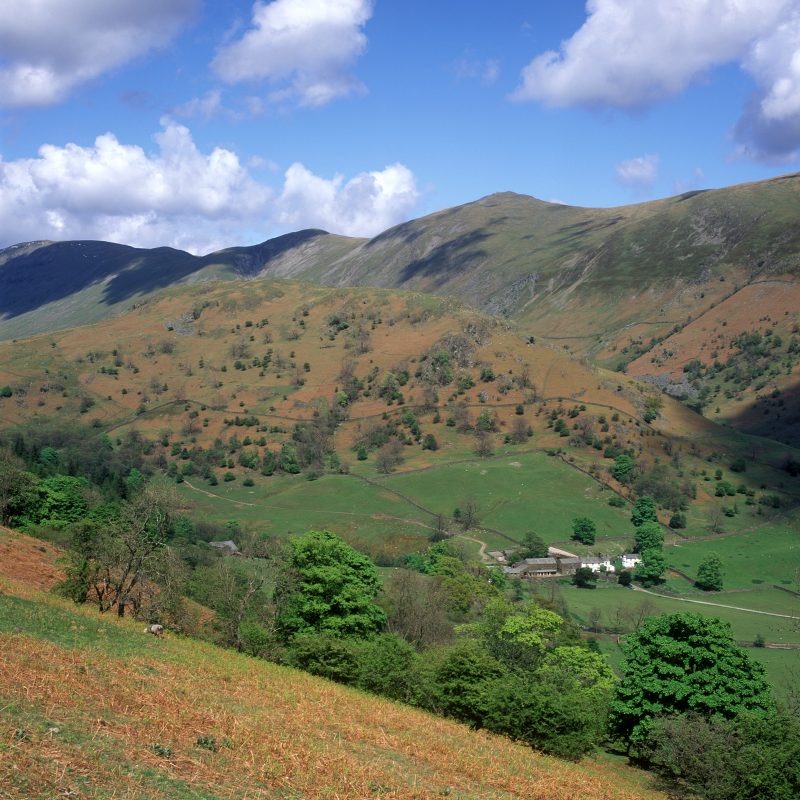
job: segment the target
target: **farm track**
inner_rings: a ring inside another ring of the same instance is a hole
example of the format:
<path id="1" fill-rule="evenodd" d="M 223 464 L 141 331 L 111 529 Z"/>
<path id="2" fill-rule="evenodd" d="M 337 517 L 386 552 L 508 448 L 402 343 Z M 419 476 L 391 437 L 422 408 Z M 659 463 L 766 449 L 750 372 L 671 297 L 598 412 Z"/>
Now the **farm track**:
<path id="1" fill-rule="evenodd" d="M 800 617 L 796 616 L 740 607 L 706 601 L 695 600 L 675 595 L 668 595 L 656 592 L 632 585 L 633 591 L 640 592 L 665 599 L 717 607 L 763 615 L 783 618 L 800 621 Z"/>

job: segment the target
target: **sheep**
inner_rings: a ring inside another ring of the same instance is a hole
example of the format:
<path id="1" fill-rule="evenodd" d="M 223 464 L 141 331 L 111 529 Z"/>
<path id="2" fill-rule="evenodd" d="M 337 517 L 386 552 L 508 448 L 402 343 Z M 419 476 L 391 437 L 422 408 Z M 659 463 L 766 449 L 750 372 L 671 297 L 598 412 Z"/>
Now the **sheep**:
<path id="1" fill-rule="evenodd" d="M 151 634 L 160 639 L 163 638 L 164 630 L 163 626 L 160 624 L 150 624 L 145 627 L 144 632 Z"/>

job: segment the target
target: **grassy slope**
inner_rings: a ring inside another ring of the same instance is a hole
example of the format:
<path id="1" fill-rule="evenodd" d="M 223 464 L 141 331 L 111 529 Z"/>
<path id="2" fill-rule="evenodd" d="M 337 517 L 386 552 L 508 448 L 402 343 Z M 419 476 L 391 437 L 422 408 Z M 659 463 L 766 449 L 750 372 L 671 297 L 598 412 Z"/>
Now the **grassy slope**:
<path id="1" fill-rule="evenodd" d="M 586 404 L 574 422 L 607 416 L 612 434 L 650 460 L 680 457 L 683 474 L 697 484 L 698 498 L 690 507 L 687 530 L 668 539 L 670 566 L 693 577 L 706 551 L 718 550 L 726 567 L 726 588 L 793 588 L 800 559 L 797 517 L 761 505 L 745 506 L 743 496 L 715 498 L 713 473 L 720 467 L 726 480 L 752 488 L 757 496 L 779 490 L 785 508 L 798 504 L 800 487 L 778 468 L 791 449 L 716 426 L 669 398 L 652 430 L 640 422 L 643 392 L 630 380 L 593 368 L 551 348 L 530 345 L 502 325 L 448 300 L 376 290 L 336 290 L 283 281 L 274 283 L 212 284 L 175 288 L 133 312 L 97 325 L 0 345 L 0 382 L 22 387 L 26 393 L 0 401 L 3 427 L 24 421 L 45 425 L 48 418 L 93 420 L 115 437 L 135 427 L 154 441 L 168 435 L 169 445 L 155 447 L 170 461 L 172 444 L 209 446 L 216 436 L 262 436 L 256 429 L 224 425 L 236 414 L 259 414 L 259 421 L 285 430 L 265 435 L 272 450 L 287 438 L 295 420 L 311 419 L 316 402 L 333 397 L 342 360 L 354 359 L 359 377 L 406 363 L 413 377 L 415 362 L 443 333 L 483 325 L 486 339 L 476 349 L 471 373 L 478 384 L 464 395 L 474 419 L 482 409 L 498 413 L 500 432 L 492 435 L 496 457 L 482 460 L 473 455 L 474 440 L 443 423 L 418 411 L 423 431 L 435 433 L 441 448 L 435 453 L 406 446 L 404 465 L 387 477 L 377 472 L 374 457 L 357 462 L 351 446 L 361 427 L 381 419 L 383 413 L 399 415 L 421 397 L 421 388 L 413 378 L 403 389 L 408 403 L 403 408 L 372 398 L 358 400 L 336 432 L 336 450 L 352 469 L 349 476 L 327 474 L 315 481 L 285 476 L 264 477 L 236 466 L 236 480 L 212 487 L 195 475 L 182 488 L 189 510 L 200 519 L 234 520 L 267 534 L 328 527 L 384 564 L 426 546 L 437 513 L 449 514 L 471 496 L 478 502 L 483 530 L 468 533 L 492 546 L 505 547 L 531 530 L 570 551 L 619 554 L 630 549 L 632 537 L 628 508 L 608 507 L 609 492 L 592 475 L 608 482 L 608 459 L 590 447 L 573 446 L 546 426 L 550 409 Z M 480 362 L 491 363 L 496 373 L 528 371 L 540 399 L 524 406 L 524 418 L 536 435 L 521 446 L 504 445 L 501 439 L 516 418 L 515 406 L 526 398 L 516 387 L 503 396 L 493 383 L 479 382 Z M 232 346 L 245 342 L 257 356 L 269 347 L 300 365 L 309 362 L 304 386 L 291 386 L 294 368 L 233 370 Z M 730 604 L 792 614 L 793 596 L 776 590 L 770 593 L 744 593 Z M 588 549 L 569 541 L 572 517 L 586 514 L 599 524 L 598 544 Z M 353 314 L 351 328 L 330 338 L 329 317 Z M 740 513 L 720 519 L 725 535 L 709 535 L 711 521 L 735 502 Z M 358 354 L 352 333 L 362 323 L 369 331 L 369 352 Z M 170 332 L 166 325 L 208 302 L 197 320 Z M 691 584 L 675 576 L 667 587 L 693 597 Z M 731 473 L 727 466 L 739 455 L 749 460 L 746 473 Z M 86 415 L 78 413 L 82 396 L 96 402 Z M 112 347 L 122 356 L 123 365 L 114 376 Z M 547 457 L 545 449 L 566 448 L 562 458 Z M 187 431 L 191 413 L 199 411 L 194 432 Z M 147 413 L 136 415 L 137 406 L 148 396 Z M 171 354 L 159 351 L 165 340 L 174 345 Z M 241 483 L 245 475 L 255 481 L 250 489 Z M 441 389 L 440 403 L 445 403 L 449 389 Z M 708 614 L 714 609 L 683 605 Z M 269 326 L 255 327 L 262 318 L 269 318 Z M 487 391 L 486 403 L 479 402 L 479 391 Z"/>
<path id="2" fill-rule="evenodd" d="M 646 787 L 646 777 L 617 763 L 587 761 L 575 766 L 537 755 L 523 746 L 299 673 L 195 641 L 168 636 L 163 642 L 141 634 L 140 624 L 100 615 L 92 608 L 82 608 L 42 593 L 15 577 L 11 561 L 0 561 L 0 796 L 9 800 L 77 796 L 88 798 L 187 798 L 427 798 L 582 798 L 603 800 L 661 797 Z M 198 745 L 200 738 L 214 738 L 216 752 Z"/>

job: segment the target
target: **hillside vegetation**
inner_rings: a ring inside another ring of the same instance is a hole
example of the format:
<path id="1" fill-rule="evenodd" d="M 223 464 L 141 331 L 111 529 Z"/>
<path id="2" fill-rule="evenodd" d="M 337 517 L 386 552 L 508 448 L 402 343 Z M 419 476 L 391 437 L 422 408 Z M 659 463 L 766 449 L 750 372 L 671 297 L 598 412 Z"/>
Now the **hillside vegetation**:
<path id="1" fill-rule="evenodd" d="M 760 380 L 761 387 L 725 386 L 717 399 L 717 384 L 692 373 L 686 381 L 683 368 L 699 359 L 706 368 L 721 358 L 735 337 L 762 329 L 766 320 L 787 342 L 798 325 L 798 224 L 800 176 L 791 176 L 612 209 L 588 209 L 549 203 L 505 192 L 399 225 L 369 240 L 342 237 L 315 230 L 292 233 L 251 247 L 237 247 L 200 257 L 167 248 L 143 250 L 101 242 L 34 242 L 0 252 L 0 337 L 12 338 L 93 322 L 138 305 L 166 286 L 220 279 L 278 277 L 301 278 L 332 286 L 372 286 L 454 296 L 488 313 L 515 320 L 523 330 L 613 369 L 626 369 L 672 391 L 715 419 L 749 432 L 794 442 L 800 413 L 798 364 L 790 359 Z M 763 399 L 777 391 L 782 397 L 778 408 Z M 720 337 L 719 320 L 726 320 L 727 328 Z"/>
<path id="2" fill-rule="evenodd" d="M 527 534 L 534 531 L 545 544 L 578 554 L 617 557 L 633 548 L 632 501 L 652 494 L 664 533 L 665 581 L 654 590 L 670 596 L 639 595 L 603 579 L 594 592 L 548 581 L 544 590 L 585 628 L 609 638 L 631 630 L 640 608 L 676 611 L 687 600 L 711 599 L 719 605 L 682 607 L 729 620 L 740 643 L 797 644 L 800 549 L 797 544 L 798 452 L 792 448 L 715 425 L 651 385 L 592 366 L 559 349 L 519 335 L 513 328 L 449 299 L 372 289 L 331 289 L 288 281 L 210 282 L 167 290 L 129 313 L 85 327 L 0 344 L 0 418 L 3 442 L 39 475 L 85 475 L 110 491 L 124 490 L 131 467 L 178 486 L 186 514 L 196 523 L 218 526 L 206 538 L 233 538 L 255 545 L 324 526 L 384 566 L 401 566 L 439 537 L 461 542 L 470 558 L 488 561 L 487 550 L 521 547 Z M 723 560 L 725 593 L 711 598 L 693 585 L 702 559 L 714 552 Z M 787 686 L 793 651 L 770 651 L 773 681 Z M 65 540 L 48 511 L 25 521 L 43 537 Z M 586 545 L 572 538 L 575 517 L 589 517 L 596 526 L 595 543 Z"/>
<path id="3" fill-rule="evenodd" d="M 569 765 L 493 736 L 294 671 L 170 634 L 163 642 L 142 634 L 141 624 L 99 616 L 95 608 L 79 607 L 37 591 L 7 558 L 0 563 L 0 788 L 8 800 L 69 796 L 91 798 L 309 798 L 351 797 L 426 798 L 586 798 L 604 800 L 662 797 L 644 786 L 642 775 L 614 762 Z M 19 534 L 0 533 L 0 542 L 36 552 L 36 544 Z M 43 571 L 51 568 L 47 554 L 41 553 Z"/>

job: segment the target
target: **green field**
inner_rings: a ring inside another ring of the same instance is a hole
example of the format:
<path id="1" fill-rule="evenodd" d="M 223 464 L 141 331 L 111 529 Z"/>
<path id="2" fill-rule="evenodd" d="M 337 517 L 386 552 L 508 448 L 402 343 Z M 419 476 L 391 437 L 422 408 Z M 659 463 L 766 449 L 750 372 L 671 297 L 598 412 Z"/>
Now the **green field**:
<path id="1" fill-rule="evenodd" d="M 632 537 L 628 510 L 610 507 L 607 503 L 610 493 L 590 478 L 559 460 L 538 452 L 534 452 L 448 465 L 410 473 L 390 475 L 383 483 L 437 513 L 450 515 L 470 497 L 478 503 L 481 525 L 499 530 L 518 541 L 528 531 L 535 530 L 548 544 L 559 544 L 583 553 L 600 548 L 615 553 L 622 553 Z M 590 516 L 598 526 L 598 544 L 591 549 L 570 541 L 572 518 L 583 515 Z M 492 546 L 505 547 L 509 541 L 487 530 L 483 538 Z"/>
<path id="2" fill-rule="evenodd" d="M 600 623 L 601 627 L 614 629 L 621 626 L 624 631 L 631 628 L 630 615 L 646 611 L 647 616 L 660 613 L 692 612 L 721 618 L 731 624 L 735 638 L 743 642 L 752 642 L 759 634 L 769 642 L 800 644 L 800 619 L 790 619 L 745 611 L 687 602 L 680 599 L 663 597 L 623 588 L 612 582 L 599 584 L 596 590 L 577 589 L 567 581 L 559 581 L 559 590 L 573 618 L 581 625 L 588 625 L 591 609 L 595 608 L 601 611 Z M 745 609 L 746 604 L 739 601 L 743 594 L 731 596 L 709 595 L 708 600 L 726 605 L 729 599 Z M 787 601 L 784 606 L 770 608 L 775 613 L 791 615 L 798 612 L 790 596 L 786 595 Z M 540 591 L 546 592 L 550 590 L 543 586 Z M 800 662 L 800 650 L 796 655 Z"/>
<path id="3" fill-rule="evenodd" d="M 711 553 L 717 553 L 724 564 L 724 588 L 743 588 L 771 584 L 779 585 L 797 591 L 800 583 L 800 514 L 795 513 L 750 532 L 679 543 L 665 549 L 669 567 L 694 577 L 700 562 Z"/>
<path id="4" fill-rule="evenodd" d="M 354 477 L 330 475 L 314 481 L 287 477 L 258 478 L 255 487 L 243 487 L 240 482 L 222 483 L 212 488 L 199 479 L 190 479 L 190 483 L 200 491 L 193 490 L 185 483 L 178 486 L 197 519 L 206 519 L 224 523 L 229 520 L 236 520 L 242 525 L 267 534 L 301 533 L 311 529 L 325 528 L 338 534 L 376 559 L 382 554 L 394 556 L 425 548 L 431 533 L 432 517 L 389 492 Z"/>

